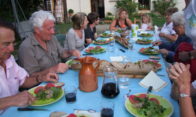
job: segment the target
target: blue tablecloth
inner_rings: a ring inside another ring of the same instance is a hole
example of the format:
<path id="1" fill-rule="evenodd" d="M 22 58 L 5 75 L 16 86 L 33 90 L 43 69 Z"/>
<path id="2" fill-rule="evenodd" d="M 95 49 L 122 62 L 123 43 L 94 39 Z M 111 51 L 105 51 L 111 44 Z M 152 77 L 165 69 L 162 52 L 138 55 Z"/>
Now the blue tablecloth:
<path id="1" fill-rule="evenodd" d="M 88 93 L 84 92 L 83 92 L 78 89 L 77 94 L 77 100 L 76 102 L 71 104 L 67 104 L 64 96 L 62 99 L 55 103 L 46 106 L 40 107 L 37 108 L 45 108 L 50 110 L 48 111 L 28 111 L 20 112 L 22 111 L 17 111 L 17 107 L 12 107 L 8 109 L 3 113 L 2 117 L 47 117 L 49 116 L 51 112 L 58 111 L 62 111 L 68 113 L 73 113 L 74 109 L 78 109 L 85 110 L 92 109 L 96 111 L 100 112 L 101 104 L 101 102 L 106 101 L 113 101 L 115 104 L 114 113 L 114 117 L 130 117 L 134 116 L 130 114 L 126 109 L 124 105 L 125 100 L 124 95 L 127 94 L 129 89 L 131 89 L 131 93 L 129 94 L 142 93 L 146 93 L 147 89 L 146 89 L 142 87 L 138 84 L 141 80 L 142 79 L 134 79 L 134 78 L 129 80 L 130 83 L 129 88 L 125 89 L 120 89 L 120 93 L 117 97 L 112 99 L 108 99 L 102 96 L 101 91 L 101 90 L 103 79 L 102 77 L 98 77 L 98 88 L 96 91 Z M 127 56 L 128 60 L 134 62 L 140 60 L 147 59 L 150 57 L 139 53 L 138 52 L 139 49 L 143 47 L 147 47 L 150 45 L 144 45 L 134 44 L 134 47 L 132 51 L 126 49 L 116 43 L 115 46 L 114 52 L 110 52 L 106 51 L 105 53 L 94 55 L 90 55 L 92 56 L 101 59 L 110 61 L 110 56 Z M 170 97 L 171 85 L 168 75 L 166 71 L 165 61 L 161 58 L 160 62 L 162 65 L 162 69 L 158 71 L 158 74 L 162 74 L 165 76 L 160 76 L 160 78 L 168 83 L 167 86 L 162 89 L 158 92 L 152 92 L 152 94 L 154 94 L 162 96 L 170 102 L 173 106 L 174 111 L 172 115 L 172 117 L 178 117 L 180 116 L 179 107 L 178 103 Z M 59 74 L 60 80 L 60 82 L 64 82 L 66 86 L 66 84 L 71 84 L 77 87 L 78 87 L 79 83 L 78 82 L 78 71 L 70 70 L 69 70 L 63 74 Z M 127 51 L 125 53 L 120 51 L 119 47 Z M 107 49 L 109 45 L 103 45 L 102 47 L 106 48 Z M 89 46 L 97 46 L 93 44 L 92 44 Z M 157 56 L 161 57 L 161 54 Z"/>

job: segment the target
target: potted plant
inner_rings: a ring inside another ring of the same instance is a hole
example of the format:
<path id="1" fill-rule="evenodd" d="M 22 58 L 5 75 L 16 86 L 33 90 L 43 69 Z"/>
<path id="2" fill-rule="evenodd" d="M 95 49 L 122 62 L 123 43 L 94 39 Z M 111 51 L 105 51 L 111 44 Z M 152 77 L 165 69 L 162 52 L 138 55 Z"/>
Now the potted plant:
<path id="1" fill-rule="evenodd" d="M 74 11 L 73 9 L 69 9 L 68 12 L 69 17 L 71 17 L 73 15 Z"/>

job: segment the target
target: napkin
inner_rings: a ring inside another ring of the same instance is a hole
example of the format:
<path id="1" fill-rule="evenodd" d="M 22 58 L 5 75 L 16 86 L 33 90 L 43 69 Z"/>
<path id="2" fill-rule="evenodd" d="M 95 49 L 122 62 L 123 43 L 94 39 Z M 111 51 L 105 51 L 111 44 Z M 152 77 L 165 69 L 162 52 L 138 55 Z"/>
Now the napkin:
<path id="1" fill-rule="evenodd" d="M 110 57 L 110 59 L 111 61 L 122 62 L 124 58 L 123 56 L 112 56 L 114 57 Z"/>
<path id="2" fill-rule="evenodd" d="M 143 80 L 142 79 L 139 83 L 142 87 L 147 88 L 150 86 L 152 86 L 154 91 L 158 91 L 167 85 L 167 83 L 161 79 L 160 80 L 160 76 L 159 78 L 154 71 L 152 71 L 146 75 Z"/>
<path id="3" fill-rule="evenodd" d="M 91 117 L 100 117 L 100 112 L 91 111 L 85 110 L 76 110 L 73 112 L 77 115 L 85 115 Z"/>

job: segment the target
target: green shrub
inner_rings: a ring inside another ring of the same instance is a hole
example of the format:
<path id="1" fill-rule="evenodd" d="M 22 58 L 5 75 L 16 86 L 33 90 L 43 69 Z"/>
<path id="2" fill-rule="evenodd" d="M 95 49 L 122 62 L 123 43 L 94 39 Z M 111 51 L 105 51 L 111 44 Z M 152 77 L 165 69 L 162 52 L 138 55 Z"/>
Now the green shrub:
<path id="1" fill-rule="evenodd" d="M 74 12 L 74 10 L 73 9 L 69 9 L 68 12 L 69 14 L 73 14 Z"/>
<path id="2" fill-rule="evenodd" d="M 154 11 L 158 12 L 162 15 L 165 15 L 165 12 L 168 8 L 173 7 L 176 5 L 174 1 L 175 0 L 164 1 L 166 0 L 156 0 L 158 1 L 153 1 L 154 9 Z"/>
<path id="3" fill-rule="evenodd" d="M 112 13 L 111 12 L 107 12 L 107 16 L 112 16 Z"/>
<path id="4" fill-rule="evenodd" d="M 138 2 L 137 4 L 134 0 L 121 0 L 116 2 L 116 6 L 114 7 L 119 8 L 123 8 L 127 10 L 130 17 L 132 16 L 134 12 L 136 12 L 138 6 Z"/>

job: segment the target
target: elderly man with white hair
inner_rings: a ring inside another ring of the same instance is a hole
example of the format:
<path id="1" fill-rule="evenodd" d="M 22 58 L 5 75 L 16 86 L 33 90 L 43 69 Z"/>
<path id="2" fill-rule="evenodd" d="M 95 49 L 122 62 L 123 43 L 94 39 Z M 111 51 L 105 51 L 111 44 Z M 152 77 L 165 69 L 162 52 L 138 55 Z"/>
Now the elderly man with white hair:
<path id="1" fill-rule="evenodd" d="M 159 52 L 163 54 L 163 55 L 166 59 L 168 62 L 172 63 L 174 62 L 174 58 L 175 52 L 179 45 L 183 42 L 191 43 L 192 42 L 190 38 L 185 35 L 185 22 L 184 15 L 182 11 L 181 11 L 174 13 L 171 17 L 171 19 L 173 23 L 173 28 L 178 35 L 178 37 L 176 41 L 167 48 L 160 49 Z"/>
<path id="2" fill-rule="evenodd" d="M 61 58 L 65 58 L 69 56 L 70 53 L 62 48 L 61 46 L 54 35 L 55 33 L 55 19 L 53 15 L 50 12 L 41 10 L 40 11 L 34 12 L 30 18 L 30 22 L 32 23 L 34 31 L 34 33 L 31 37 L 24 40 L 20 46 L 19 51 L 19 59 L 21 66 L 25 68 L 29 73 L 29 74 L 41 72 L 43 73 L 52 72 L 59 73 L 63 73 L 68 69 L 68 65 L 64 64 L 66 63 L 61 63 Z"/>

